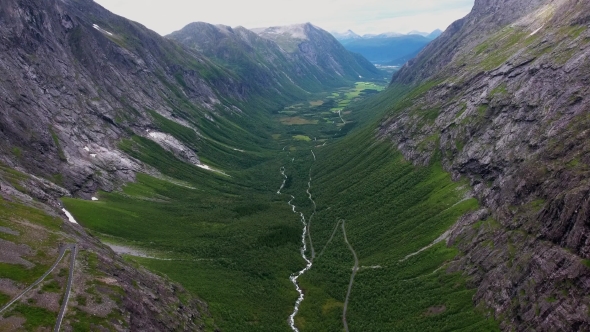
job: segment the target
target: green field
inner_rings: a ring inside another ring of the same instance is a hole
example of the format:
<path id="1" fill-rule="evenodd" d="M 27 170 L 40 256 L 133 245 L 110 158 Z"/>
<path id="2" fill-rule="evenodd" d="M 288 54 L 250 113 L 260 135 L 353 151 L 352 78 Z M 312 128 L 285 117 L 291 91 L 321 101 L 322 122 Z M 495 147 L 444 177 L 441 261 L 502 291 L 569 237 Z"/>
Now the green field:
<path id="1" fill-rule="evenodd" d="M 299 253 L 302 230 L 299 216 L 293 213 L 287 203 L 293 194 L 293 203 L 308 219 L 314 209 L 306 192 L 311 175 L 311 193 L 318 207 L 309 228 L 316 255 L 312 269 L 299 280 L 307 296 L 295 321 L 301 331 L 341 331 L 343 306 L 353 266 L 353 258 L 337 222 L 346 219 L 347 238 L 359 257 L 361 267 L 353 284 L 347 316 L 351 331 L 389 331 L 454 330 L 475 331 L 498 330 L 498 325 L 472 306 L 473 289 L 468 289 L 465 276 L 446 272 L 445 267 L 459 252 L 440 243 L 405 260 L 406 256 L 426 247 L 441 235 L 464 213 L 478 207 L 477 200 L 466 198 L 467 183 L 453 182 L 435 159 L 429 166 L 416 167 L 409 163 L 387 142 L 377 142 L 374 131 L 375 122 L 408 92 L 404 88 L 371 97 L 381 87 L 365 83 L 358 83 L 353 87 L 311 97 L 309 101 L 286 107 L 258 126 L 260 132 L 247 133 L 225 121 L 204 127 L 208 142 L 196 140 L 193 133 L 161 118 L 161 129 L 200 149 L 199 155 L 206 163 L 223 170 L 228 176 L 217 174 L 181 162 L 152 142 L 138 137 L 121 142 L 120 148 L 136 158 L 153 166 L 173 182 L 139 174 L 136 183 L 127 185 L 122 192 L 100 193 L 101 201 L 95 202 L 64 198 L 64 204 L 90 232 L 111 242 L 145 249 L 160 259 L 127 257 L 177 281 L 209 303 L 216 325 L 225 331 L 290 331 L 287 321 L 298 295 L 288 277 L 306 265 Z M 319 124 L 291 125 L 281 124 L 282 111 Z M 325 119 L 341 120 L 332 108 L 346 104 L 345 124 L 328 123 Z M 288 177 L 281 195 L 276 193 L 282 183 L 281 166 Z M 231 148 L 244 149 L 240 154 Z"/>
<path id="2" fill-rule="evenodd" d="M 316 140 L 321 140 L 332 139 L 345 136 L 352 129 L 358 125 L 355 121 L 347 119 L 351 111 L 350 106 L 355 104 L 385 89 L 385 85 L 371 82 L 358 82 L 349 87 L 337 89 L 336 91 L 317 94 L 310 96 L 310 101 L 296 103 L 285 107 L 274 116 L 278 124 L 284 126 L 283 130 L 295 140 L 302 135 L 312 137 Z M 340 111 L 346 115 L 344 124 L 338 113 Z M 282 143 L 290 144 L 289 140 L 283 140 Z"/>

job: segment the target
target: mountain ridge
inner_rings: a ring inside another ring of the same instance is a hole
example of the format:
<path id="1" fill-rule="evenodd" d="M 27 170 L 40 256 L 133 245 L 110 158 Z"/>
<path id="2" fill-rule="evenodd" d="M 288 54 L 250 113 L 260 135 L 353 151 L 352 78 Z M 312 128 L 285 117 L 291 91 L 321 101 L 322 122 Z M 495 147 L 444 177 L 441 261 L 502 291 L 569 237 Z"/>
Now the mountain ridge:
<path id="1" fill-rule="evenodd" d="M 312 31 L 324 31 L 308 23 L 282 27 L 264 28 L 257 33 L 242 27 L 235 28 L 215 26 L 205 23 L 200 22 L 191 24 L 167 36 L 214 59 L 221 61 L 221 65 L 231 67 L 242 75 L 243 79 L 253 80 L 263 89 L 281 89 L 283 94 L 288 94 L 291 89 L 298 89 L 305 92 L 312 91 L 319 91 L 324 87 L 344 84 L 345 80 L 355 79 L 359 76 L 370 78 L 379 78 L 379 71 L 371 65 L 339 48 L 332 47 L 324 51 L 328 61 L 319 61 L 317 46 L 330 44 L 332 40 L 325 40 L 327 34 L 324 32 L 311 34 Z M 271 35 L 281 39 L 282 45 L 269 37 Z M 304 45 L 315 45 L 304 49 Z M 290 47 L 291 51 L 284 50 Z"/>
<path id="2" fill-rule="evenodd" d="M 333 33 L 336 39 L 345 46 L 346 49 L 352 52 L 361 54 L 373 63 L 383 65 L 393 65 L 398 66 L 402 65 L 416 55 L 431 41 L 437 38 L 443 32 L 438 29 L 430 33 L 417 33 L 415 30 L 407 34 L 403 34 L 392 32 L 388 33 L 364 35 L 360 36 L 351 31 L 348 35 L 341 35 L 337 33 Z"/>
<path id="3" fill-rule="evenodd" d="M 588 19 L 584 15 L 589 4 L 575 1 L 497 2 L 479 0 L 467 17 L 454 23 L 437 39 L 393 76 L 391 87 L 414 86 L 417 92 L 393 112 L 381 125 L 380 134 L 388 138 L 407 158 L 417 164 L 426 164 L 438 157 L 454 179 L 468 178 L 482 206 L 481 210 L 466 216 L 451 230 L 450 244 L 459 246 L 465 255 L 455 261 L 453 271 L 467 271 L 478 289 L 473 301 L 492 309 L 494 316 L 503 320 L 503 329 L 526 330 L 528 325 L 543 330 L 574 330 L 587 328 L 590 323 L 585 312 L 590 306 L 585 296 L 590 273 L 585 263 L 588 258 L 587 227 L 579 224 L 588 214 L 587 202 L 580 198 L 589 190 L 586 180 L 589 148 L 585 143 L 588 123 L 584 114 L 589 107 L 585 99 L 589 48 Z M 562 320 L 561 312 L 569 313 Z M 561 289 L 567 283 L 567 290 Z"/>

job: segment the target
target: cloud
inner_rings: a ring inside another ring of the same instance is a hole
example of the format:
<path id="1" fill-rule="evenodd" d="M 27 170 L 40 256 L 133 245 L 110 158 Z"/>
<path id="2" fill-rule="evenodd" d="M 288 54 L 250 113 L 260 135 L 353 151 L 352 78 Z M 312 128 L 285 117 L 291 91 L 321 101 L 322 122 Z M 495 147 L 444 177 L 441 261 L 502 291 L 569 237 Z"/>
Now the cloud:
<path id="1" fill-rule="evenodd" d="M 104 7 L 115 13 L 141 23 L 163 35 L 179 29 L 189 23 L 197 21 L 234 26 L 240 25 L 249 28 L 282 25 L 309 22 L 331 31 L 342 31 L 351 29 L 358 33 L 405 32 L 412 30 L 432 31 L 437 28 L 444 29 L 451 23 L 467 14 L 473 6 L 474 0 L 362 0 L 299 0 L 295 1 L 279 0 L 260 0 L 238 1 L 232 0 L 197 1 L 175 0 L 142 0 L 139 5 L 137 0 L 94 0 Z"/>

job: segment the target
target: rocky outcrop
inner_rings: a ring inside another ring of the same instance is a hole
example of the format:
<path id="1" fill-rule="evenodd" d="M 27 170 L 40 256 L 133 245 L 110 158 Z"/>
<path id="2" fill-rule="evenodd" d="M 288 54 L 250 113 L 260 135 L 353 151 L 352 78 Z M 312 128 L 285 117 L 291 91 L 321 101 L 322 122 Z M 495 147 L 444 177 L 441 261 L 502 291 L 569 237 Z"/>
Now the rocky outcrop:
<path id="1" fill-rule="evenodd" d="M 417 86 L 413 96 L 397 105 L 388 120 L 381 125 L 380 134 L 389 137 L 409 159 L 418 164 L 428 163 L 433 158 L 441 158 L 446 169 L 456 178 L 468 177 L 484 210 L 460 221 L 464 226 L 455 228 L 450 243 L 457 245 L 464 254 L 453 267 L 470 275 L 478 290 L 473 301 L 490 309 L 507 330 L 582 330 L 590 328 L 589 307 L 590 268 L 586 265 L 590 256 L 589 221 L 590 129 L 588 93 L 590 76 L 590 26 L 587 16 L 590 6 L 587 2 L 571 0 L 555 1 L 477 1 L 471 14 L 451 26 L 444 34 L 394 77 L 392 85 L 413 83 Z"/>
<path id="2" fill-rule="evenodd" d="M 467 53 L 491 34 L 511 24 L 547 2 L 543 0 L 521 1 L 502 0 L 498 1 L 490 0 L 476 0 L 472 11 L 465 17 L 451 24 L 441 36 L 429 44 L 413 59 L 409 61 L 393 76 L 393 82 L 406 84 L 415 83 L 428 78 L 437 73 L 454 60 L 457 55 Z"/>
<path id="3" fill-rule="evenodd" d="M 195 118 L 209 117 L 211 112 L 223 113 L 228 108 L 221 105 L 219 94 L 226 99 L 240 100 L 253 92 L 243 85 L 237 84 L 234 77 L 199 54 L 183 48 L 138 24 L 112 14 L 92 1 L 74 0 L 60 1 L 3 1 L 1 11 L 0 42 L 0 148 L 3 162 L 12 167 L 20 167 L 30 173 L 49 179 L 59 175 L 64 181 L 58 184 L 79 196 L 88 197 L 98 189 L 111 190 L 124 182 L 133 180 L 135 172 L 144 170 L 144 166 L 119 151 L 117 145 L 121 139 L 156 127 L 148 109 L 188 127 L 196 126 Z"/>

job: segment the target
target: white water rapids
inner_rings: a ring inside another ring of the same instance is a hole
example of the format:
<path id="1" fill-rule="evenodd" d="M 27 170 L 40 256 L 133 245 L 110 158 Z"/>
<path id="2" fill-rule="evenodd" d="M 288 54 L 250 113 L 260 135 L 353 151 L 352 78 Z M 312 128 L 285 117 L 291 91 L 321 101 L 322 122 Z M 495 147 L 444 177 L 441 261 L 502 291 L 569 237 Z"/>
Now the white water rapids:
<path id="1" fill-rule="evenodd" d="M 298 278 L 310 270 L 313 264 L 313 260 L 315 253 L 311 239 L 309 228 L 310 226 L 311 220 L 316 211 L 316 205 L 313 199 L 310 191 L 312 178 L 311 177 L 311 167 L 310 170 L 310 176 L 307 191 L 308 197 L 314 206 L 314 210 L 308 221 L 306 219 L 304 213 L 296 211 L 296 206 L 292 203 L 296 196 L 291 195 L 291 199 L 288 203 L 294 213 L 299 214 L 302 225 L 303 223 L 303 228 L 301 240 L 302 246 L 300 250 L 300 254 L 307 264 L 303 269 L 291 275 L 290 279 L 297 291 L 299 295 L 294 307 L 294 309 L 288 320 L 291 328 L 294 332 L 300 332 L 295 325 L 295 318 L 305 297 L 303 291 L 298 283 Z M 276 194 L 281 194 L 281 191 L 284 187 L 288 177 L 285 173 L 285 168 L 281 167 L 280 172 L 284 178 L 283 182 Z M 307 246 L 306 236 L 309 240 L 312 254 L 312 258 L 310 259 L 306 256 Z M 315 162 L 316 157 L 313 151 L 311 151 Z"/>
<path id="2" fill-rule="evenodd" d="M 280 172 L 281 170 L 281 174 L 284 178 L 284 179 L 278 191 L 277 190 L 277 194 L 281 194 L 281 191 L 284 187 L 286 183 L 287 179 L 287 177 L 285 173 L 285 168 L 283 167 L 281 167 Z"/>
<path id="3" fill-rule="evenodd" d="M 300 332 L 295 325 L 295 317 L 299 310 L 300 306 L 304 299 L 304 294 L 298 283 L 298 278 L 308 271 L 313 265 L 311 260 L 307 258 L 305 253 L 307 249 L 306 238 L 305 240 L 308 229 L 308 225 L 305 218 L 304 214 L 300 211 L 301 221 L 304 226 L 302 236 L 302 246 L 300 250 L 301 256 L 307 262 L 305 268 L 296 273 L 292 274 L 290 277 L 291 282 L 293 283 L 299 295 L 298 299 L 296 301 L 293 313 L 289 316 L 289 323 L 293 331 Z M 292 199 L 288 203 L 291 207 L 293 212 L 297 213 L 295 205 L 291 204 L 295 197 L 291 195 Z"/>

